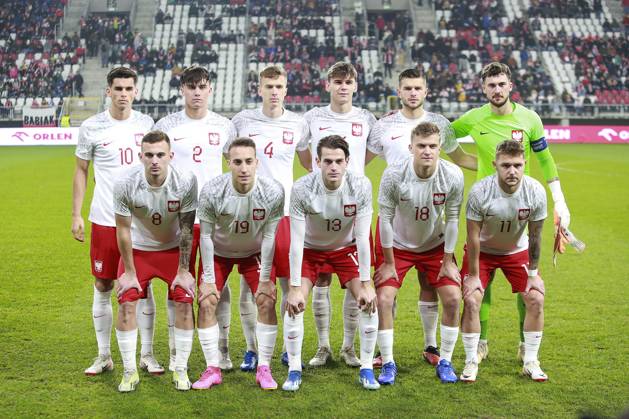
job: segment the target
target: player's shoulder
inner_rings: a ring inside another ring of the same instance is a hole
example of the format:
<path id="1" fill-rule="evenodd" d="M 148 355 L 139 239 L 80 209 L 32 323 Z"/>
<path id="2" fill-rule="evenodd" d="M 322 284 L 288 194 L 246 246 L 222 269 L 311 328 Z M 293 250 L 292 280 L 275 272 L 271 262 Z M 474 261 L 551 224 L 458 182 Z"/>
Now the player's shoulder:
<path id="1" fill-rule="evenodd" d="M 232 122 L 235 123 L 246 120 L 258 119 L 258 109 L 244 109 L 232 116 Z"/>
<path id="2" fill-rule="evenodd" d="M 202 194 L 218 195 L 218 191 L 222 190 L 227 185 L 231 182 L 231 174 L 232 173 L 228 172 L 214 177 L 207 181 L 202 187 Z"/>
<path id="3" fill-rule="evenodd" d="M 189 184 L 196 183 L 196 177 L 194 173 L 190 170 L 181 167 L 170 165 L 171 177 L 170 177 L 172 181 L 184 184 Z"/>
<path id="4" fill-rule="evenodd" d="M 446 126 L 451 124 L 449 120 L 444 116 L 441 114 L 433 112 L 426 112 L 425 116 L 425 120 L 428 122 L 432 122 L 441 127 Z"/>
<path id="5" fill-rule="evenodd" d="M 475 182 L 470 189 L 469 196 L 475 195 L 479 195 L 484 196 L 490 193 L 494 188 L 494 186 L 497 186 L 497 174 L 492 174 L 494 175 L 487 176 Z"/>
<path id="6" fill-rule="evenodd" d="M 285 109 L 282 118 L 287 121 L 294 122 L 303 122 L 304 120 L 304 115 Z"/>
<path id="7" fill-rule="evenodd" d="M 545 189 L 541 182 L 534 178 L 528 175 L 524 175 L 522 181 L 523 185 L 528 189 L 532 191 L 536 194 L 544 194 L 545 196 Z"/>
<path id="8" fill-rule="evenodd" d="M 466 112 L 454 121 L 465 121 L 468 123 L 472 124 L 478 121 L 482 120 L 486 118 L 492 114 L 490 105 L 488 102 L 487 104 L 477 107 L 471 109 Z"/>
<path id="9" fill-rule="evenodd" d="M 155 122 L 152 117 L 148 115 L 136 110 L 132 110 L 131 115 L 131 120 L 135 123 L 144 127 L 148 127 L 150 129 L 155 123 Z"/>
<path id="10" fill-rule="evenodd" d="M 118 189 L 129 190 L 140 184 L 145 175 L 144 169 L 144 165 L 135 165 L 130 168 L 122 175 L 116 179 L 115 184 L 115 188 Z"/>
<path id="11" fill-rule="evenodd" d="M 155 124 L 155 129 L 161 131 L 166 132 L 172 128 L 184 122 L 185 120 L 184 110 L 182 110 L 177 112 L 171 113 L 158 120 Z"/>
<path id="12" fill-rule="evenodd" d="M 367 188 L 371 189 L 371 183 L 368 177 L 364 175 L 352 172 L 349 169 L 346 173 L 346 180 L 348 187 L 352 190 L 357 190 L 355 191 L 363 190 Z"/>
<path id="13" fill-rule="evenodd" d="M 284 189 L 281 183 L 273 178 L 265 176 L 257 176 L 256 183 L 257 190 L 259 194 L 264 200 L 270 203 L 282 198 L 284 195 Z"/>
<path id="14" fill-rule="evenodd" d="M 322 176 L 321 175 L 320 171 L 316 170 L 305 175 L 295 180 L 293 186 L 292 191 L 296 194 L 300 196 L 311 192 L 315 192 L 318 187 L 319 181 L 318 177 Z"/>
<path id="15" fill-rule="evenodd" d="M 451 162 L 444 159 L 439 159 L 439 164 L 440 168 L 439 170 L 447 176 L 456 176 L 457 179 L 463 180 L 464 177 L 462 169 L 457 165 Z"/>
<path id="16" fill-rule="evenodd" d="M 110 125 L 111 121 L 108 114 L 108 110 L 105 110 L 89 117 L 81 123 L 80 128 L 85 130 L 85 129 L 89 130 L 98 129 L 103 129 Z"/>
<path id="17" fill-rule="evenodd" d="M 357 115 L 362 119 L 371 123 L 372 124 L 374 124 L 377 120 L 373 113 L 367 109 L 360 107 L 353 106 L 353 112 Z"/>
<path id="18" fill-rule="evenodd" d="M 325 116 L 328 114 L 327 109 L 328 111 L 328 106 L 318 106 L 320 107 L 315 107 L 311 109 L 304 113 L 303 117 L 308 121 L 311 121 L 315 119 L 320 117 Z"/>
<path id="19" fill-rule="evenodd" d="M 526 120 L 531 124 L 535 124 L 542 123 L 541 118 L 537 112 L 522 105 L 518 103 L 514 103 L 514 113 L 518 118 Z"/>
<path id="20" fill-rule="evenodd" d="M 407 159 L 401 160 L 391 164 L 387 166 L 383 172 L 382 178 L 386 177 L 389 178 L 393 178 L 401 180 L 404 176 L 404 175 L 407 170 L 410 159 L 410 157 Z"/>
<path id="21" fill-rule="evenodd" d="M 230 119 L 213 111 L 209 110 L 208 109 L 208 113 L 206 117 L 206 123 L 210 124 L 214 124 L 218 123 L 226 125 L 232 124 L 231 123 Z"/>

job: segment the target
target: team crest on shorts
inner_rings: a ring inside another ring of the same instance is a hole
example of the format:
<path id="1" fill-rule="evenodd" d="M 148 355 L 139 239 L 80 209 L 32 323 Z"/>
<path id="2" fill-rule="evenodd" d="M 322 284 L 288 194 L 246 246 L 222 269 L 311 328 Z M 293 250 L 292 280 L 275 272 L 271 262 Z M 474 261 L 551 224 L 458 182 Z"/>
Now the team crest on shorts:
<path id="1" fill-rule="evenodd" d="M 512 130 L 512 135 L 511 133 L 512 139 L 517 141 L 522 142 L 523 138 L 523 131 L 521 130 Z"/>
<path id="2" fill-rule="evenodd" d="M 288 145 L 293 144 L 293 139 L 294 135 L 293 132 L 289 131 L 283 131 L 283 143 Z"/>
<path id="3" fill-rule="evenodd" d="M 211 145 L 215 146 L 220 144 L 220 134 L 218 133 L 208 133 L 209 143 L 209 145 Z"/>
<path id="4" fill-rule="evenodd" d="M 94 260 L 94 268 L 95 272 L 97 272 L 101 273 L 103 269 L 103 262 L 100 260 Z"/>
<path id="5" fill-rule="evenodd" d="M 521 220 L 525 220 L 529 218 L 530 213 L 530 209 L 526 208 L 527 209 L 519 209 L 518 212 L 518 219 Z"/>
<path id="6" fill-rule="evenodd" d="M 265 209 L 255 208 L 253 210 L 252 216 L 254 221 L 259 221 L 264 220 L 265 216 Z"/>
<path id="7" fill-rule="evenodd" d="M 180 207 L 180 201 L 178 200 L 169 200 L 168 203 L 168 211 L 171 212 L 175 212 L 179 211 Z"/>
<path id="8" fill-rule="evenodd" d="M 362 136 L 363 132 L 362 124 L 360 123 L 352 123 L 352 135 L 355 136 L 359 137 Z"/>
<path id="9" fill-rule="evenodd" d="M 443 205 L 445 202 L 446 198 L 446 194 L 444 193 L 433 193 L 433 205 Z"/>
<path id="10" fill-rule="evenodd" d="M 134 139 L 137 146 L 141 146 L 141 142 L 144 135 L 143 133 L 135 133 L 134 135 Z"/>
<path id="11" fill-rule="evenodd" d="M 356 204 L 350 204 L 348 205 L 344 205 L 344 216 L 347 217 L 352 217 L 356 215 Z"/>

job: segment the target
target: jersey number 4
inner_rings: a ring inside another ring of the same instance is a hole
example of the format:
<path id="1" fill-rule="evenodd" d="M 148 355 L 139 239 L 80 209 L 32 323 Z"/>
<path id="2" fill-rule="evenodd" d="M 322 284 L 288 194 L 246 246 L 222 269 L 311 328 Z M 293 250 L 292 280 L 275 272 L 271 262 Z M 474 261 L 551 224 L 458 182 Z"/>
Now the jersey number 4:
<path id="1" fill-rule="evenodd" d="M 271 158 L 273 157 L 273 142 L 269 142 L 264 148 L 264 154 Z"/>

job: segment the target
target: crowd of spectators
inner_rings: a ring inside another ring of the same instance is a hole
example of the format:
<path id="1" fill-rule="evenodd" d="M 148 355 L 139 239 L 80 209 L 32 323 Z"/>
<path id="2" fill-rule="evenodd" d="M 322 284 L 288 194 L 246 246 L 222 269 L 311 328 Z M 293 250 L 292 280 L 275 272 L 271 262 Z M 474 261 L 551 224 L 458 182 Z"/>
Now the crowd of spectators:
<path id="1" fill-rule="evenodd" d="M 527 12 L 529 17 L 560 18 L 590 18 L 592 12 L 601 17 L 603 11 L 602 4 L 602 0 L 532 0 Z"/>

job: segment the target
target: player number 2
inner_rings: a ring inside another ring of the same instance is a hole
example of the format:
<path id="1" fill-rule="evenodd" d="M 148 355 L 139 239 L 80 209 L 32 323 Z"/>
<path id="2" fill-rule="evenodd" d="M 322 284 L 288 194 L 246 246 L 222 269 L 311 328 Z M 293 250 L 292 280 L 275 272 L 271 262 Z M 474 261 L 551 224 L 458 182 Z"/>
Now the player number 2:
<path id="1" fill-rule="evenodd" d="M 235 233 L 245 234 L 249 232 L 249 222 L 245 220 L 243 221 L 236 220 L 234 221 L 235 229 Z"/>
<path id="2" fill-rule="evenodd" d="M 339 219 L 335 219 L 329 220 L 331 219 L 326 219 L 327 225 L 327 231 L 340 231 L 341 229 L 341 220 Z"/>
<path id="3" fill-rule="evenodd" d="M 500 232 L 510 232 L 511 225 L 511 221 L 510 220 L 504 221 L 505 220 L 501 221 L 501 225 Z"/>
<path id="4" fill-rule="evenodd" d="M 193 153 L 192 157 L 193 161 L 197 163 L 201 163 L 200 156 L 201 155 L 203 150 L 202 147 L 198 146 L 195 146 L 193 149 Z"/>
<path id="5" fill-rule="evenodd" d="M 133 163 L 133 150 L 130 148 L 119 148 L 120 156 L 120 165 L 129 165 Z"/>
<path id="6" fill-rule="evenodd" d="M 155 225 L 160 225 L 162 221 L 162 217 L 161 214 L 157 213 L 154 213 L 151 218 L 152 218 L 152 223 Z"/>
<path id="7" fill-rule="evenodd" d="M 264 148 L 264 154 L 271 158 L 273 157 L 273 142 L 269 142 Z"/>
<path id="8" fill-rule="evenodd" d="M 419 207 L 415 207 L 416 211 L 416 220 L 420 220 L 424 221 L 428 220 L 430 214 L 429 213 L 429 208 L 425 206 L 421 208 Z"/>

